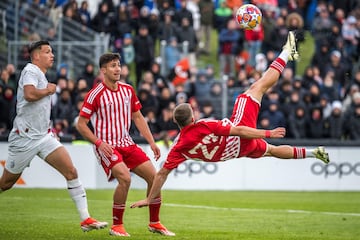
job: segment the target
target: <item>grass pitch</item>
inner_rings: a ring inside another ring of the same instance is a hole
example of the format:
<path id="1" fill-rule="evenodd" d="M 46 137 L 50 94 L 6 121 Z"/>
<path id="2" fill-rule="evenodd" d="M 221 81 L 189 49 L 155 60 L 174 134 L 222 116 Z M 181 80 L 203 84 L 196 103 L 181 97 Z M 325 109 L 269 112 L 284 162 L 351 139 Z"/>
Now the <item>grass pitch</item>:
<path id="1" fill-rule="evenodd" d="M 177 234 L 176 239 L 256 239 L 277 240 L 281 239 L 342 240 L 360 239 L 360 192 L 287 192 L 211 191 L 163 191 L 163 206 L 161 212 L 161 220 L 169 229 Z M 73 203 L 65 189 L 21 189 L 17 188 L 0 194 L 0 239 L 6 240 L 15 239 L 32 239 L 36 240 L 45 239 L 113 239 L 118 237 L 109 236 L 108 232 L 109 228 L 83 233 L 79 226 L 79 219 Z M 151 233 L 147 231 L 148 216 L 148 208 L 132 209 L 128 207 L 124 215 L 125 226 L 132 239 L 159 239 L 165 237 Z M 90 211 L 95 218 L 112 223 L 112 190 L 87 190 Z M 131 190 L 128 198 L 129 204 L 139 199 L 143 198 L 145 191 L 141 190 Z"/>

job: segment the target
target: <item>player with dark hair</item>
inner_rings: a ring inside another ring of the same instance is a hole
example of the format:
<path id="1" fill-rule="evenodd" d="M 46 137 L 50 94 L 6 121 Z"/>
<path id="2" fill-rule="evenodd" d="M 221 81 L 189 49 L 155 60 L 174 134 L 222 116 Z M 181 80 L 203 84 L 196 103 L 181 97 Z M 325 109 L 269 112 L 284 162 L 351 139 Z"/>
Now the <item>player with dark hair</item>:
<path id="1" fill-rule="evenodd" d="M 266 130 L 256 129 L 256 124 L 262 98 L 265 92 L 276 83 L 288 60 L 295 60 L 299 57 L 296 48 L 296 40 L 293 32 L 289 32 L 287 42 L 284 46 L 282 51 L 277 59 L 273 61 L 269 68 L 260 79 L 251 85 L 249 89 L 237 97 L 232 114 L 231 119 L 215 120 L 200 120 L 195 123 L 193 112 L 191 106 L 186 103 L 181 104 L 176 107 L 174 111 L 174 120 L 178 125 L 181 130 L 172 147 L 163 166 L 156 175 L 154 181 L 153 186 L 149 194 L 147 199 L 139 201 L 131 205 L 132 208 L 147 206 L 156 196 L 160 194 L 161 189 L 167 178 L 168 174 L 180 164 L 189 159 L 211 162 L 223 161 L 231 159 L 244 157 L 257 158 L 268 156 L 276 157 L 282 159 L 290 159 L 317 158 L 326 163 L 329 163 L 329 158 L 323 147 L 318 147 L 312 150 L 300 147 L 294 147 L 286 145 L 275 146 L 267 143 L 263 138 L 281 138 L 285 136 L 285 128 L 280 127 L 272 130 Z"/>
<path id="2" fill-rule="evenodd" d="M 123 217 L 128 191 L 130 186 L 131 178 L 130 172 L 135 173 L 146 181 L 148 186 L 148 192 L 150 191 L 156 171 L 149 158 L 139 146 L 135 144 L 129 133 L 131 121 L 133 121 L 141 134 L 148 142 L 154 154 L 156 161 L 160 156 L 160 150 L 155 143 L 153 136 L 140 110 L 142 106 L 138 99 L 132 86 L 119 81 L 121 72 L 120 55 L 115 53 L 106 53 L 100 57 L 99 63 L 100 69 L 104 76 L 104 80 L 87 93 L 80 112 L 77 127 L 80 134 L 94 144 L 94 148 L 95 154 L 102 166 L 107 176 L 109 181 L 116 179 L 118 183 L 113 196 L 113 224 L 110 230 L 110 235 L 123 236 L 130 236 L 126 231 L 123 224 Z M 149 204 L 150 222 L 147 228 L 152 232 L 154 232 L 169 236 L 176 235 L 165 228 L 160 222 L 159 215 L 161 203 L 161 197 L 159 193 Z M 94 134 L 88 126 L 90 119 L 94 129 Z"/>
<path id="3" fill-rule="evenodd" d="M 45 74 L 49 68 L 51 68 L 54 62 L 54 55 L 48 41 L 38 41 L 31 44 L 29 50 L 31 61 L 22 70 L 18 85 L 17 96 L 17 104 L 16 108 L 17 114 L 14 120 L 13 128 L 9 135 L 9 143 L 8 156 L 3 174 L 0 179 L 0 193 L 11 188 L 20 177 L 25 168 L 29 166 L 36 155 L 43 159 L 51 166 L 63 175 L 67 181 L 67 186 L 69 193 L 75 204 L 79 213 L 81 221 L 80 225 L 83 231 L 88 231 L 103 228 L 107 226 L 107 222 L 100 222 L 89 216 L 86 193 L 84 188 L 78 177 L 77 171 L 72 162 L 69 154 L 65 148 L 51 132 L 50 116 L 51 108 L 51 95 L 55 93 L 56 85 L 48 82 Z"/>

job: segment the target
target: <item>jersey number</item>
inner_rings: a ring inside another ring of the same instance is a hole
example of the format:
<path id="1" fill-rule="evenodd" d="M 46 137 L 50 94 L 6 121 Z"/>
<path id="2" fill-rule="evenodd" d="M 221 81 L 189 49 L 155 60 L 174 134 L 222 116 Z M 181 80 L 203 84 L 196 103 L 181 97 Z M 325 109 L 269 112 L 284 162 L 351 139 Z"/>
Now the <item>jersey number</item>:
<path id="1" fill-rule="evenodd" d="M 213 134 L 212 134 L 205 136 L 202 140 L 202 142 L 198 143 L 196 146 L 189 151 L 190 154 L 194 154 L 198 153 L 198 150 L 200 150 L 205 158 L 209 160 L 211 160 L 215 154 L 219 147 L 220 146 L 215 146 L 212 150 L 208 151 L 208 149 L 207 145 L 211 143 L 217 142 L 219 137 Z"/>

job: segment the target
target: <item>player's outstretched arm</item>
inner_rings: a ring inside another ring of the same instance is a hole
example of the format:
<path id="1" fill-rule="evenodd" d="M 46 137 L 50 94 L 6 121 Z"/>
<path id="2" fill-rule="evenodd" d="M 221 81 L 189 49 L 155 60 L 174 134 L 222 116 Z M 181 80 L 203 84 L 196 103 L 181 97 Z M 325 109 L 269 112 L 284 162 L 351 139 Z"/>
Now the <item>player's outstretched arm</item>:
<path id="1" fill-rule="evenodd" d="M 132 206 L 129 207 L 134 208 L 139 207 L 139 208 L 147 206 L 151 203 L 152 200 L 156 199 L 156 197 L 160 196 L 161 189 L 165 182 L 167 178 L 167 177 L 171 171 L 171 170 L 165 168 L 161 168 L 157 174 L 155 175 L 152 187 L 149 193 L 147 198 L 136 202 L 130 205 Z"/>
<path id="2" fill-rule="evenodd" d="M 253 128 L 245 126 L 237 126 L 235 127 L 231 127 L 230 130 L 230 135 L 235 136 L 239 136 L 242 138 L 251 139 L 270 138 L 282 138 L 284 137 L 286 132 L 285 128 L 281 127 L 276 128 L 272 130 L 266 130 Z"/>

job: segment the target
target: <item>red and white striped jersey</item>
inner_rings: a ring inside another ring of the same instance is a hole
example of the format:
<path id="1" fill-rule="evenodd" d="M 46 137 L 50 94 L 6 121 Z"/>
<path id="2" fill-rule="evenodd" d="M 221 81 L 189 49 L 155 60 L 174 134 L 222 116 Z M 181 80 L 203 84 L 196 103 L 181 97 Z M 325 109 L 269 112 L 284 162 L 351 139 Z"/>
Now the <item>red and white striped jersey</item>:
<path id="1" fill-rule="evenodd" d="M 231 122 L 228 120 L 207 120 L 200 120 L 195 123 L 181 129 L 180 133 L 174 141 L 173 145 L 170 150 L 166 161 L 163 167 L 169 169 L 173 169 L 183 162 L 189 159 L 210 162 L 223 161 L 237 157 L 240 151 L 240 141 L 234 141 L 234 138 L 241 139 L 238 137 L 229 136 L 231 126 Z M 233 145 L 236 149 L 232 149 Z"/>
<path id="2" fill-rule="evenodd" d="M 128 84 L 118 82 L 118 89 L 114 91 L 106 87 L 105 83 L 100 83 L 88 92 L 84 100 L 84 102 L 79 115 L 90 120 L 94 128 L 94 132 L 97 137 L 103 141 L 113 146 L 120 147 L 126 147 L 135 144 L 129 133 L 132 117 L 132 113 L 140 110 L 142 106 L 137 97 L 133 87 Z"/>

